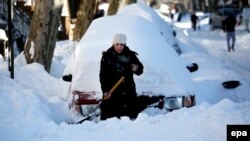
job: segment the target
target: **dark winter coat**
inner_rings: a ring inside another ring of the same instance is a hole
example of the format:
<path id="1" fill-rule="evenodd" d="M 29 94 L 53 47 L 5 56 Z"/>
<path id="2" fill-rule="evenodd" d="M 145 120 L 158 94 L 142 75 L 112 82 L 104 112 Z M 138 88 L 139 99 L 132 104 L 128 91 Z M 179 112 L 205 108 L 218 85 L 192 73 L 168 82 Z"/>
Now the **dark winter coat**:
<path id="1" fill-rule="evenodd" d="M 235 27 L 237 23 L 237 21 L 235 17 L 231 14 L 223 21 L 223 30 L 226 32 L 234 32 L 235 31 Z"/>
<path id="2" fill-rule="evenodd" d="M 117 88 L 112 94 L 111 98 L 108 100 L 104 100 L 101 105 L 101 119 L 104 120 L 104 119 L 116 116 L 117 117 L 125 116 L 129 116 L 131 118 L 136 118 L 137 114 L 138 114 L 136 108 L 136 100 L 137 96 L 136 91 L 136 86 L 134 81 L 133 74 L 139 75 L 143 73 L 143 66 L 142 64 L 137 57 L 137 53 L 133 51 L 132 51 L 126 46 L 124 46 L 124 50 L 121 54 L 117 54 L 112 45 L 112 47 L 107 50 L 103 55 L 101 61 L 100 74 L 100 78 L 101 88 L 103 92 L 104 93 L 109 91 L 122 76 L 126 76 L 124 80 Z M 131 64 L 137 64 L 138 68 L 136 72 L 132 72 L 131 69 Z"/>
<path id="3" fill-rule="evenodd" d="M 198 17 L 194 14 L 191 15 L 191 20 L 192 24 L 196 24 L 198 20 Z"/>

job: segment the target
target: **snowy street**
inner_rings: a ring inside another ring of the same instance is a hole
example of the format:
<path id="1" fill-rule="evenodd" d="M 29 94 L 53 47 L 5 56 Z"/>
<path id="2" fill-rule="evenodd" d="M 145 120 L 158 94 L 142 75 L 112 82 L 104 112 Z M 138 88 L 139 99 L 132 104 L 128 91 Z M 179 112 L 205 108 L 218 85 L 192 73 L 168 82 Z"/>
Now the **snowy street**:
<path id="1" fill-rule="evenodd" d="M 226 34 L 221 30 L 208 31 L 208 26 L 204 25 L 201 31 L 193 31 L 190 29 L 186 30 L 185 28 L 184 31 L 180 30 L 177 37 L 182 41 L 186 43 L 189 43 L 186 48 L 195 48 L 199 53 L 195 53 L 196 56 L 190 56 L 187 54 L 183 55 L 184 58 L 188 58 L 194 62 L 200 64 L 200 70 L 204 69 L 206 76 L 201 77 L 209 77 L 206 75 L 210 75 L 210 80 L 215 79 L 220 79 L 220 83 L 216 84 L 219 85 L 224 81 L 233 80 L 240 80 L 243 85 L 249 86 L 250 82 L 249 80 L 250 72 L 249 74 L 250 66 L 248 62 L 250 58 L 248 54 L 250 53 L 249 47 L 246 42 L 250 35 L 246 32 L 244 30 L 242 25 L 236 28 L 236 39 L 235 52 L 228 52 L 226 42 Z M 207 100 L 211 98 L 211 94 L 218 98 L 220 97 L 217 93 L 221 93 L 221 89 L 215 88 L 215 92 L 211 93 L 207 91 L 201 91 L 201 94 L 208 93 L 210 96 L 204 96 Z M 245 101 L 244 98 L 238 98 L 242 96 L 241 94 L 237 99 L 233 93 L 237 93 L 233 89 L 226 92 L 225 96 L 231 96 L 238 101 Z M 198 71 L 197 74 L 193 74 L 194 80 L 200 81 L 200 75 Z M 250 89 L 247 88 L 244 92 L 246 96 Z M 214 85 L 209 83 L 206 85 Z M 217 65 L 221 63 L 223 65 Z M 202 59 L 198 57 L 204 58 Z"/>
<path id="2" fill-rule="evenodd" d="M 237 32 L 236 30 L 236 51 L 231 53 L 227 52 L 226 39 L 225 34 L 221 33 L 224 31 L 213 31 L 215 32 L 206 31 L 199 33 L 193 32 L 191 35 L 192 40 L 198 45 L 203 47 L 208 51 L 211 56 L 217 58 L 219 62 L 220 61 L 225 63 L 225 66 L 229 69 L 234 71 L 238 74 L 247 82 L 249 82 L 250 76 L 250 63 L 249 65 L 248 61 L 250 58 L 249 53 L 250 55 L 249 48 L 249 44 L 245 43 L 245 42 L 250 36 L 247 32 L 244 31 L 243 27 L 239 27 Z M 202 42 L 198 37 L 202 35 L 203 37 Z"/>

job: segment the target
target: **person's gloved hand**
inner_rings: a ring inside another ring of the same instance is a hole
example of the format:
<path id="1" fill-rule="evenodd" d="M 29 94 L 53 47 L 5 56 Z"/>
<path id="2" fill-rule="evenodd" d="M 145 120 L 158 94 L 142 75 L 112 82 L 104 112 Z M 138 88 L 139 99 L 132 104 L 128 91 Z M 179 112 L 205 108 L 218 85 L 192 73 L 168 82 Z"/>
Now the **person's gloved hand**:
<path id="1" fill-rule="evenodd" d="M 108 92 L 105 92 L 103 95 L 104 97 L 108 95 Z"/>
<path id="2" fill-rule="evenodd" d="M 106 100 L 108 100 L 110 97 L 109 93 L 107 92 L 106 91 L 103 95 L 103 99 Z"/>
<path id="3" fill-rule="evenodd" d="M 138 65 L 134 64 L 133 64 L 129 67 L 131 67 L 131 71 L 136 72 L 138 69 Z"/>

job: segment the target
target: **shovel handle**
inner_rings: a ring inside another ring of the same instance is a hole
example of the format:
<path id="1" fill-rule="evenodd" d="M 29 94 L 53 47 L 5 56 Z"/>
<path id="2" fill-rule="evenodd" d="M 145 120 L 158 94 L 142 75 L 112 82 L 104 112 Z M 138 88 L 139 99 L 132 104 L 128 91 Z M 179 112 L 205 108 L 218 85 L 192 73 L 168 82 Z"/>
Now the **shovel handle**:
<path id="1" fill-rule="evenodd" d="M 115 84 L 111 89 L 106 96 L 105 95 L 103 99 L 106 100 L 111 99 L 109 98 L 113 95 L 112 94 L 115 90 L 121 83 L 125 78 L 123 75 Z"/>

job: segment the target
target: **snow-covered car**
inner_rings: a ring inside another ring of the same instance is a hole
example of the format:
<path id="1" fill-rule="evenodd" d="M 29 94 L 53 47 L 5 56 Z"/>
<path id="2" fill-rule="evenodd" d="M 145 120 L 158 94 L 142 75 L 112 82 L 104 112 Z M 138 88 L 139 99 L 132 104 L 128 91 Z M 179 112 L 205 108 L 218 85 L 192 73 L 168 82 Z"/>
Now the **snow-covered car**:
<path id="1" fill-rule="evenodd" d="M 138 95 L 163 95 L 167 97 L 180 97 L 193 95 L 195 94 L 194 85 L 189 72 L 181 58 L 166 41 L 155 25 L 146 19 L 136 15 L 115 15 L 113 16 L 107 16 L 94 20 L 78 44 L 72 57 L 65 69 L 63 76 L 72 75 L 70 95 L 70 102 L 74 97 L 74 92 L 78 91 L 82 93 L 91 94 L 92 99 L 102 99 L 102 93 L 99 80 L 100 62 L 102 56 L 102 52 L 105 51 L 112 46 L 112 38 L 115 33 L 124 33 L 127 37 L 127 41 L 126 45 L 132 50 L 136 51 L 139 55 L 138 56 L 139 60 L 144 64 L 144 73 L 139 76 L 134 76 Z"/>
<path id="2" fill-rule="evenodd" d="M 158 28 L 158 31 L 163 37 L 170 46 L 179 54 L 183 53 L 179 47 L 177 39 L 175 37 L 175 32 L 169 23 L 165 22 L 164 19 L 161 18 L 155 10 L 148 6 L 142 3 L 134 3 L 136 4 L 131 4 L 121 9 L 117 12 L 117 15 L 136 15 L 142 17 L 151 22 Z"/>

